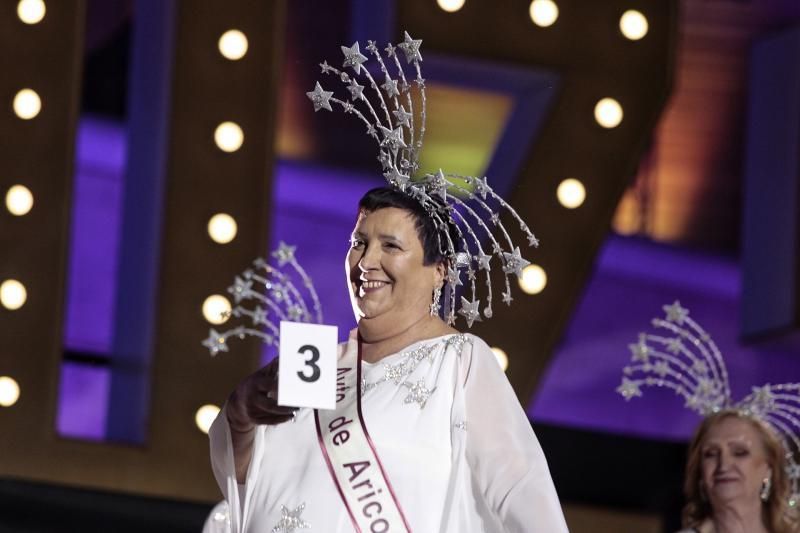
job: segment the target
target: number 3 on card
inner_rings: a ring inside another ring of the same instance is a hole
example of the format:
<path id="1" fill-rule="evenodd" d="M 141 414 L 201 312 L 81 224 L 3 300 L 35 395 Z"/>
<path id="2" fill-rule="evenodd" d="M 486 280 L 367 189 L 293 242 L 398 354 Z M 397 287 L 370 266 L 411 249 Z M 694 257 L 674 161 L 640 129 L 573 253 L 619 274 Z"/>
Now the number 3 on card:
<path id="1" fill-rule="evenodd" d="M 278 404 L 285 406 L 331 409 L 335 408 L 335 383 L 337 356 L 337 342 L 338 334 L 336 326 L 331 326 L 281 321 L 280 326 L 279 374 L 278 389 Z"/>

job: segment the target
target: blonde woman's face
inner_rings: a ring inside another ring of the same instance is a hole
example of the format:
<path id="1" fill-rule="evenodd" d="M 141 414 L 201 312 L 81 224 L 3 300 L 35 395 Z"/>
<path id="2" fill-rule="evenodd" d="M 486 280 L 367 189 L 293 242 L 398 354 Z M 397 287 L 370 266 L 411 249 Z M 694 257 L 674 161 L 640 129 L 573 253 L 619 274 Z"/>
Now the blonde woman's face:
<path id="1" fill-rule="evenodd" d="M 733 417 L 727 417 L 712 426 L 708 431 L 701 445 L 701 463 L 702 479 L 705 491 L 713 507 L 717 504 L 728 503 L 738 500 L 751 502 L 759 499 L 763 480 L 770 475 L 770 469 L 760 435 L 757 429 L 748 421 Z"/>

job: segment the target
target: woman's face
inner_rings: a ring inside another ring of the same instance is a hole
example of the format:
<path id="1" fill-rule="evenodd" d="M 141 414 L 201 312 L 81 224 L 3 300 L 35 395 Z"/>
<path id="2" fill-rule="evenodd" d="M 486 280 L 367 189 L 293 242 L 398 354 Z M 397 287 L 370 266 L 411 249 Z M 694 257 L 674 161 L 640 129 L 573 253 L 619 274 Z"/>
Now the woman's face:
<path id="1" fill-rule="evenodd" d="M 701 468 L 703 485 L 711 504 L 729 502 L 739 499 L 750 502 L 758 500 L 763 480 L 770 475 L 770 469 L 760 434 L 756 428 L 748 421 L 734 417 L 727 417 L 722 419 L 708 430 L 701 446 Z"/>
<path id="2" fill-rule="evenodd" d="M 429 312 L 433 289 L 442 280 L 441 269 L 435 265 L 423 266 L 424 251 L 411 214 L 404 210 L 396 208 L 383 208 L 372 212 L 361 212 L 351 237 L 351 246 L 347 256 L 346 266 L 353 307 L 357 320 L 385 320 L 386 327 L 397 327 L 417 320 Z"/>

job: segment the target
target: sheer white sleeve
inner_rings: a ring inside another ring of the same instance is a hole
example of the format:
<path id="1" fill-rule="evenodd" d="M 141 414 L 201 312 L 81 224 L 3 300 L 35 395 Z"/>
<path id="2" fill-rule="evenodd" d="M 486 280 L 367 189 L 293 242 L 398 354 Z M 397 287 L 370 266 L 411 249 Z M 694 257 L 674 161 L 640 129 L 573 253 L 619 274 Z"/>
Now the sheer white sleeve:
<path id="1" fill-rule="evenodd" d="M 544 454 L 527 417 L 509 383 L 489 347 L 477 337 L 473 337 L 472 349 L 467 345 L 462 356 L 461 377 L 464 389 L 466 418 L 466 457 L 476 489 L 481 491 L 484 500 L 501 521 L 508 533 L 553 533 L 566 532 L 567 528 L 557 494 L 551 478 Z"/>
<path id="2" fill-rule="evenodd" d="M 237 484 L 231 435 L 226 412 L 226 406 L 223 407 L 209 430 L 210 452 L 213 474 L 228 504 L 231 530 L 236 532 L 244 529 L 243 517 L 247 490 L 247 480 L 254 479 L 259 469 L 260 461 L 255 458 L 261 457 L 264 440 L 264 426 L 257 426 L 253 446 L 253 454 L 247 474 L 246 484 Z"/>

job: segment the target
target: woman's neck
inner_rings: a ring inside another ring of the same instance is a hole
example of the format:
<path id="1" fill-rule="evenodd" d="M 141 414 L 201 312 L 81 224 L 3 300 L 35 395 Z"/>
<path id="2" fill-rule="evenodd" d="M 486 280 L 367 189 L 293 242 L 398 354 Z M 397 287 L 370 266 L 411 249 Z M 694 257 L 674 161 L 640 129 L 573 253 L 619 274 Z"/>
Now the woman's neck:
<path id="1" fill-rule="evenodd" d="M 768 529 L 764 524 L 762 513 L 762 506 L 760 500 L 752 504 L 739 502 L 739 505 L 724 505 L 719 508 L 714 508 L 713 521 L 715 533 L 768 533 Z"/>
<path id="2" fill-rule="evenodd" d="M 359 321 L 358 329 L 361 345 L 362 359 L 367 362 L 374 363 L 389 355 L 393 354 L 414 343 L 426 339 L 459 332 L 444 323 L 441 319 L 426 314 L 400 324 L 387 324 L 364 319 Z"/>

